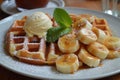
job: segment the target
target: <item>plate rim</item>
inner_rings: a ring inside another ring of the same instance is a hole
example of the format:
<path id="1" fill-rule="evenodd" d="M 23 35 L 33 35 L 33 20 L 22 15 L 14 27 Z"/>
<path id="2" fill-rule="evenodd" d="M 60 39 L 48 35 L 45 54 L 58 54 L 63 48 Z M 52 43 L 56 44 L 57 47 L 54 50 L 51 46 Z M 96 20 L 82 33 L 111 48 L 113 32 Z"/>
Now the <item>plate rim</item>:
<path id="1" fill-rule="evenodd" d="M 0 60 L 0 65 L 6 68 L 6 69 L 10 69 L 9 70 L 22 75 L 34 78 L 41 79 L 41 78 L 44 79 L 50 79 L 48 78 L 39 76 L 39 77 L 34 75 L 34 76 L 30 74 L 27 74 L 23 72 L 18 71 L 15 69 L 8 67 L 10 66 L 6 66 L 3 64 L 2 63 Z M 105 74 L 100 76 L 99 74 L 99 76 L 97 75 L 96 77 L 92 78 L 87 78 L 90 79 L 96 79 L 105 77 L 110 76 L 114 74 L 116 74 L 120 72 L 120 70 L 115 71 L 110 73 L 102 73 Z M 64 7 L 64 9 L 78 9 L 90 11 L 104 14 L 104 15 L 110 16 L 112 15 L 105 14 L 104 13 L 92 10 L 80 8 L 72 7 Z M 5 20 L 13 17 L 18 16 L 21 14 L 26 13 L 24 12 L 20 12 L 22 13 L 18 13 L 13 15 L 1 20 L 0 23 L 1 25 L 2 23 L 1 22 L 5 21 Z M 36 10 L 40 10 L 40 9 L 36 9 L 32 10 L 26 11 L 29 12 Z M 117 19 L 120 20 L 120 19 L 113 16 L 112 17 Z M 49 9 L 55 9 L 53 8 L 46 8 Z M 42 9 L 47 9 L 45 8 L 41 8 L 42 11 Z M 49 78 L 52 79 L 56 79 L 54 78 Z M 85 79 L 87 79 L 86 77 Z M 84 78 L 83 77 L 83 79 L 84 79 Z"/>

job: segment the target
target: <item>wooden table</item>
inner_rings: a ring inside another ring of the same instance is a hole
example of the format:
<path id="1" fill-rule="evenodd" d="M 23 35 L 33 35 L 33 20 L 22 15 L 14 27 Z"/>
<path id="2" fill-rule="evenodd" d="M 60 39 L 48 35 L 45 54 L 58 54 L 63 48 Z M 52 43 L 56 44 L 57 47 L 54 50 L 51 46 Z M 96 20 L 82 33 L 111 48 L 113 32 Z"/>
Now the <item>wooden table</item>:
<path id="1" fill-rule="evenodd" d="M 68 7 L 76 7 L 85 8 L 93 10 L 101 11 L 101 0 L 64 0 L 65 2 L 65 6 Z M 9 69 L 3 68 L 5 67 L 0 66 L 0 80 L 37 80 L 39 79 L 35 79 L 21 75 L 8 70 Z M 120 80 L 120 73 L 118 74 L 116 74 L 112 76 L 107 77 L 100 79 L 97 80 Z M 9 15 L 5 13 L 0 10 L 0 19 L 2 19 L 8 16 L 9 16 Z"/>

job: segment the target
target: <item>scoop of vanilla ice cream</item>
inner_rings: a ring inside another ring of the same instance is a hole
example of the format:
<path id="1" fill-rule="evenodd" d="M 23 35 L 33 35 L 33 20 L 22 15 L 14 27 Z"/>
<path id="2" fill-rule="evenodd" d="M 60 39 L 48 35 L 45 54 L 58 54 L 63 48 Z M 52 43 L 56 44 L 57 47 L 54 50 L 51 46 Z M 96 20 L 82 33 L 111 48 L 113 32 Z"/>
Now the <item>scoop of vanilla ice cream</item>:
<path id="1" fill-rule="evenodd" d="M 37 35 L 39 37 L 45 37 L 48 29 L 52 27 L 52 21 L 50 19 L 45 13 L 41 12 L 37 12 L 35 13 L 30 16 L 29 15 L 25 23 L 24 27 L 23 27 L 28 36 L 31 37 L 34 35 Z"/>

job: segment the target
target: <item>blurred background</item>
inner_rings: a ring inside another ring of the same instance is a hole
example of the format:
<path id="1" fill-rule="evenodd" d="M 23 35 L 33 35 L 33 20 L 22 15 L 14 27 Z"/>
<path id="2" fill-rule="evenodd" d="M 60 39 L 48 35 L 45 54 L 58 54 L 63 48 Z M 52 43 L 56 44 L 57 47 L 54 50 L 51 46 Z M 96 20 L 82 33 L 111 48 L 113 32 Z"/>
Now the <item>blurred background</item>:
<path id="1" fill-rule="evenodd" d="M 47 4 L 47 8 L 50 7 L 74 7 L 85 8 L 93 10 L 101 11 L 102 10 L 101 3 L 102 0 L 49 0 L 51 1 Z M 13 1 L 15 0 L 0 0 L 1 7 L 0 12 L 0 19 L 2 19 L 12 14 L 20 12 L 20 10 L 19 12 L 15 6 L 15 3 Z"/>

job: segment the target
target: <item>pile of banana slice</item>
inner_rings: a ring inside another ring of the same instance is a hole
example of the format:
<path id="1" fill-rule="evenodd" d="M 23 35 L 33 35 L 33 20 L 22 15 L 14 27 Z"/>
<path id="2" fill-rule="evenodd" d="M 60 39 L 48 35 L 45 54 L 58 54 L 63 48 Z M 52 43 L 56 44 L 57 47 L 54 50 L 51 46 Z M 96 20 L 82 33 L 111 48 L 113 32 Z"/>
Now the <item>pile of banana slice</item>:
<path id="1" fill-rule="evenodd" d="M 59 38 L 58 43 L 57 43 L 60 50 L 60 51 L 64 53 L 63 55 L 57 58 L 56 62 L 56 66 L 57 70 L 63 73 L 73 73 L 78 70 L 81 66 L 86 65 L 90 67 L 96 67 L 100 65 L 100 62 L 104 60 L 109 58 L 111 59 L 115 58 L 120 57 L 120 38 L 112 36 L 110 32 L 106 33 L 105 29 L 99 28 L 93 25 L 94 21 L 98 18 L 92 19 L 91 23 L 88 19 L 84 18 L 81 18 L 73 22 L 72 29 L 73 27 L 72 32 Z M 98 25 L 103 25 L 103 23 L 105 22 L 101 23 L 102 19 L 101 18 L 99 22 L 98 20 Z M 108 27 L 108 25 L 104 25 L 104 26 Z"/>

